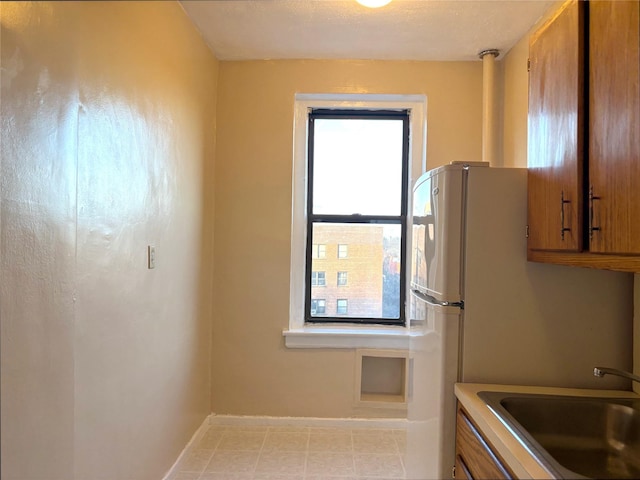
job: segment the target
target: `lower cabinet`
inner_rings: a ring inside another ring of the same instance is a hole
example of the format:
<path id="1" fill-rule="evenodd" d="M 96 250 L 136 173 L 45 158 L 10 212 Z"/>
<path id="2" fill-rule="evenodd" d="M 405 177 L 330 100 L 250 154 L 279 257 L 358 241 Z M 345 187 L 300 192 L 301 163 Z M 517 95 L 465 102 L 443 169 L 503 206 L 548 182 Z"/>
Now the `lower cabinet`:
<path id="1" fill-rule="evenodd" d="M 457 411 L 456 442 L 455 478 L 472 480 L 489 479 L 511 479 L 515 477 L 492 450 L 489 444 L 465 412 L 463 408 L 459 406 Z"/>

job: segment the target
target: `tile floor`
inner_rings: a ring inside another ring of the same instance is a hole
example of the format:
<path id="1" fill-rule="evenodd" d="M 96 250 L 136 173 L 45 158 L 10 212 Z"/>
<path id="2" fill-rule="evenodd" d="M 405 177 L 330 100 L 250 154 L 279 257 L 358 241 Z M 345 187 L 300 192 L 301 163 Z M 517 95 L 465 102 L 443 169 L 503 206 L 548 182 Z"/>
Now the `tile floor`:
<path id="1" fill-rule="evenodd" d="M 406 432 L 402 430 L 355 428 L 286 427 L 280 426 L 231 426 L 211 425 L 206 433 L 187 458 L 181 464 L 172 480 L 326 480 L 405 479 L 403 459 L 406 445 Z"/>

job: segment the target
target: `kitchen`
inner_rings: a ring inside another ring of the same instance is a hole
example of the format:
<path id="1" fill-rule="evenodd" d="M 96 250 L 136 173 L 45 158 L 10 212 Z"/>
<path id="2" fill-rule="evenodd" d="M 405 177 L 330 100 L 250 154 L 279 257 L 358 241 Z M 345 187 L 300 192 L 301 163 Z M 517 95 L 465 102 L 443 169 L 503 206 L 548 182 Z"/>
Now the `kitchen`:
<path id="1" fill-rule="evenodd" d="M 453 62 L 315 60 L 217 61 L 176 3 L 162 2 L 151 10 L 143 3 L 50 3 L 18 4 L 2 2 L 2 112 L 3 124 L 2 189 L 2 478 L 160 478 L 208 414 L 320 417 L 389 416 L 388 410 L 353 410 L 355 356 L 352 349 L 294 350 L 285 348 L 281 332 L 288 326 L 291 202 L 292 98 L 299 92 L 425 94 L 428 98 L 428 166 L 479 157 L 482 149 L 482 66 L 479 61 Z M 527 166 L 527 38 L 521 39 L 501 61 L 504 91 L 501 166 Z M 631 310 L 633 298 L 640 302 L 638 282 L 632 295 L 630 273 L 602 273 L 623 284 L 616 296 L 593 306 L 614 328 L 621 354 L 631 364 Z M 147 245 L 156 246 L 156 269 L 147 270 Z M 19 139 L 8 152 L 7 130 Z M 598 379 L 584 378 L 582 386 L 596 385 Z M 618 318 L 611 315 L 612 304 L 619 305 Z M 37 188 L 19 188 L 25 179 Z M 246 301 L 246 291 L 255 292 L 252 301 Z"/>

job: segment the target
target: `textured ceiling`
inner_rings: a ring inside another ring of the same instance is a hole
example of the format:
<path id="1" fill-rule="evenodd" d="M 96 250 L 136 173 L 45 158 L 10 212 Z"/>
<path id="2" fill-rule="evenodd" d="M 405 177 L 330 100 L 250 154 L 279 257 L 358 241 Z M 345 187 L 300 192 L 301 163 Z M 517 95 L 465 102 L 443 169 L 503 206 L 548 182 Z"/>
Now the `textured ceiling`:
<path id="1" fill-rule="evenodd" d="M 181 0 L 183 7 L 219 60 L 276 59 L 386 59 L 409 60 L 477 60 L 479 51 L 496 48 L 505 54 L 557 0 L 394 0 L 387 6 L 377 9 L 364 8 L 352 0 Z"/>

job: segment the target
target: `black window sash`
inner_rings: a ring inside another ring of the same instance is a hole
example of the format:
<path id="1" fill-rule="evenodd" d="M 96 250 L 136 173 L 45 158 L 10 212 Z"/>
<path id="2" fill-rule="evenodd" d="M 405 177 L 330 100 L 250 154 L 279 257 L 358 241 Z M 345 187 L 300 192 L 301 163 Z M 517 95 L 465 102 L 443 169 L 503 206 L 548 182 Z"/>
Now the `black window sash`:
<path id="1" fill-rule="evenodd" d="M 308 120 L 307 171 L 306 234 L 305 287 L 305 323 L 351 323 L 397 325 L 406 325 L 405 312 L 406 272 L 408 262 L 406 257 L 409 172 L 409 110 L 349 110 L 315 109 L 309 113 Z M 349 215 L 313 214 L 313 164 L 314 142 L 314 123 L 315 119 L 333 119 L 402 120 L 403 124 L 401 206 L 401 213 L 397 216 L 379 215 Z M 397 224 L 401 225 L 400 272 L 400 287 L 399 318 L 365 317 L 315 317 L 311 315 L 311 273 L 313 242 L 313 227 L 315 223 L 376 224 Z"/>

